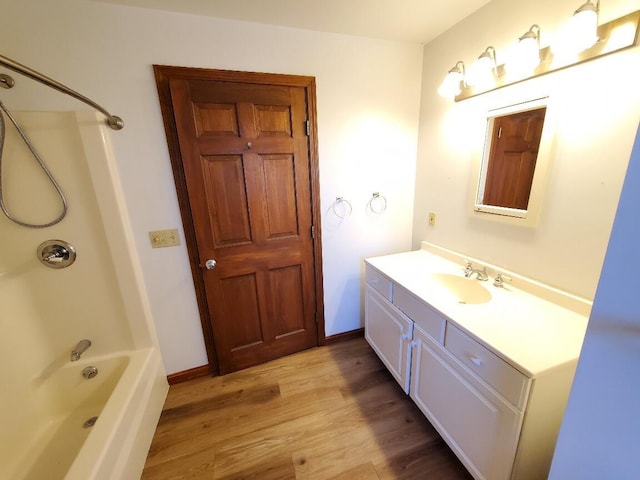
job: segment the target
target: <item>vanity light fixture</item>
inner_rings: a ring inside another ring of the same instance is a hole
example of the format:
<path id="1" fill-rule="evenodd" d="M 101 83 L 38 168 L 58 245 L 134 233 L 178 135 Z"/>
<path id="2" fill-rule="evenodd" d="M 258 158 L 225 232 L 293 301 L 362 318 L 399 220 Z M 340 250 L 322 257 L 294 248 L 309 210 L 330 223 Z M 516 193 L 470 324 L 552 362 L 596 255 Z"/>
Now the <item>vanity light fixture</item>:
<path id="1" fill-rule="evenodd" d="M 558 36 L 566 42 L 540 48 L 540 27 L 534 23 L 529 30 L 519 38 L 518 47 L 522 53 L 514 55 L 506 66 L 496 62 L 494 47 L 488 47 L 474 64 L 470 68 L 466 76 L 459 66 L 464 63 L 460 60 L 449 74 L 457 70 L 457 81 L 449 80 L 457 87 L 452 91 L 460 91 L 454 96 L 456 102 L 500 88 L 576 65 L 591 60 L 635 46 L 640 38 L 640 9 L 598 26 L 599 0 L 588 0 L 576 10 L 568 26 Z M 574 53 L 569 55 L 567 44 L 573 44 Z M 451 89 L 448 96 L 451 97 Z"/>
<path id="2" fill-rule="evenodd" d="M 466 79 L 467 84 L 482 89 L 492 85 L 498 75 L 495 48 L 492 46 L 488 46 L 469 69 L 469 73 Z"/>
<path id="3" fill-rule="evenodd" d="M 458 61 L 449 71 L 438 89 L 439 95 L 446 98 L 452 99 L 461 93 L 462 84 L 465 80 L 465 67 L 464 62 Z"/>
<path id="4" fill-rule="evenodd" d="M 540 52 L 540 28 L 537 24 L 533 24 L 526 33 L 519 37 L 519 40 L 513 56 L 507 66 L 509 72 L 521 76 L 531 74 L 540 63 L 541 59 Z"/>

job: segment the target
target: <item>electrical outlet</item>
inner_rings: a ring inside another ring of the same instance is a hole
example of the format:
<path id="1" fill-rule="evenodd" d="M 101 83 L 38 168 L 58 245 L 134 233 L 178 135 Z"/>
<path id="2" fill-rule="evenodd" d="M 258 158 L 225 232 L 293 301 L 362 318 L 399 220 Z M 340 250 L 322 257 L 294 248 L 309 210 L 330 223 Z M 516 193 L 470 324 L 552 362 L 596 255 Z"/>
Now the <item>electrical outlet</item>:
<path id="1" fill-rule="evenodd" d="M 428 225 L 431 226 L 435 226 L 436 222 L 436 212 L 429 212 L 428 221 Z"/>
<path id="2" fill-rule="evenodd" d="M 179 235 L 177 229 L 167 229 L 165 230 L 150 231 L 149 234 L 150 239 L 152 248 L 168 247 L 180 245 Z"/>

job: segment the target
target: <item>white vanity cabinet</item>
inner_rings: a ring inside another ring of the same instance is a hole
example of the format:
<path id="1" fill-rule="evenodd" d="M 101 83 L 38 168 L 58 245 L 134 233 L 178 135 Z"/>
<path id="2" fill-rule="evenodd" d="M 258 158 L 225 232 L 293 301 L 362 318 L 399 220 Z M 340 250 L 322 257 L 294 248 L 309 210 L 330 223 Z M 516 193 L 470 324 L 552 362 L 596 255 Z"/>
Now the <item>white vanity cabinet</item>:
<path id="1" fill-rule="evenodd" d="M 482 342 L 482 338 L 474 338 L 457 325 L 453 319 L 444 316 L 404 285 L 367 263 L 365 294 L 365 338 L 403 388 L 438 431 L 476 480 L 546 480 L 577 360 L 563 362 L 546 371 L 533 374 L 513 365 Z"/>
<path id="2" fill-rule="evenodd" d="M 417 326 L 414 331 L 414 347 L 412 358 L 410 396 L 421 410 L 425 414 L 465 465 L 476 478 L 493 479 L 509 479 L 516 451 L 523 414 L 476 378 L 449 352 L 441 345 L 436 343 Z"/>
<path id="3" fill-rule="evenodd" d="M 367 269 L 367 284 L 365 292 L 365 337 L 390 372 L 407 394 L 409 390 L 410 346 L 413 333 L 413 322 L 395 307 L 391 304 L 392 286 L 390 281 L 373 269 Z"/>

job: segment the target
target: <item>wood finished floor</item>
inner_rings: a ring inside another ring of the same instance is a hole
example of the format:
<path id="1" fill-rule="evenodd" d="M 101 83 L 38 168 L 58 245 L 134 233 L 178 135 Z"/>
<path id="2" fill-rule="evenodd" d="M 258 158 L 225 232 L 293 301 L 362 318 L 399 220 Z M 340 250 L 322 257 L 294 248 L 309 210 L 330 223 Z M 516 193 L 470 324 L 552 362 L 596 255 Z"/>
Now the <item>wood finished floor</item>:
<path id="1" fill-rule="evenodd" d="M 470 480 L 470 476 L 427 420 L 400 388 L 364 340 L 358 339 L 326 347 L 316 348 L 221 377 L 207 377 L 171 386 L 148 456 L 142 478 L 146 480 L 182 479 L 331 480 L 388 480 L 397 479 Z"/>

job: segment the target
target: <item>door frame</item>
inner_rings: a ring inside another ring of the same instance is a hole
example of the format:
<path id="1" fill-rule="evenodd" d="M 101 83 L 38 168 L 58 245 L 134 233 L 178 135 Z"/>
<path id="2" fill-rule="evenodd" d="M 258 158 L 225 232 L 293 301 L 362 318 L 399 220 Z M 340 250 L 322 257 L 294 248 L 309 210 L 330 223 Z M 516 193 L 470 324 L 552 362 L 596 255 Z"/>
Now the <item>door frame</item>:
<path id="1" fill-rule="evenodd" d="M 210 375 L 217 375 L 219 370 L 213 332 L 197 245 L 194 223 L 190 205 L 170 93 L 169 83 L 171 79 L 210 80 L 261 85 L 275 85 L 305 88 L 309 126 L 308 137 L 312 223 L 314 227 L 313 249 L 315 277 L 315 298 L 317 309 L 317 345 L 326 345 L 325 331 L 321 234 L 321 220 L 316 108 L 316 98 L 315 77 L 305 76 L 237 71 L 157 65 L 153 66 L 169 153 L 182 221 L 185 238 L 207 354 Z"/>

